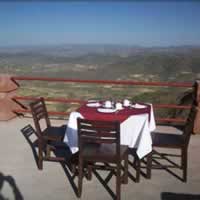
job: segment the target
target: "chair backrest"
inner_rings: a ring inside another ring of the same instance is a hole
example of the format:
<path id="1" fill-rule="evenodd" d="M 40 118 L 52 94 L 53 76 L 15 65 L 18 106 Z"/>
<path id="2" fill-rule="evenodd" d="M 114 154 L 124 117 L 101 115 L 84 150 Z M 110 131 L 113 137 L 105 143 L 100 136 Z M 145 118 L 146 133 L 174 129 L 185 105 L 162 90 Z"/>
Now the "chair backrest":
<path id="1" fill-rule="evenodd" d="M 46 107 L 44 99 L 42 97 L 37 100 L 31 103 L 30 104 L 31 111 L 33 118 L 34 122 L 38 137 L 41 137 L 42 135 L 42 130 L 44 127 L 45 125 L 45 128 L 46 128 L 51 126 Z M 45 124 L 44 123 L 42 128 L 40 121 L 41 122 L 42 119 L 45 123 Z"/>
<path id="2" fill-rule="evenodd" d="M 87 145 L 88 143 L 97 144 L 116 144 L 116 156 L 119 156 L 120 154 L 120 123 L 117 121 L 102 121 L 90 120 L 78 118 L 78 136 L 79 150 L 81 153 L 84 144 Z"/>
<path id="3" fill-rule="evenodd" d="M 188 116 L 186 122 L 183 132 L 183 133 L 182 137 L 183 135 L 184 144 L 187 146 L 189 143 L 190 138 L 192 133 L 193 133 L 194 122 L 196 114 L 196 108 L 193 104 L 191 108 Z"/>
<path id="4" fill-rule="evenodd" d="M 183 135 L 184 143 L 187 146 L 189 143 L 190 137 L 194 130 L 195 122 L 196 117 L 198 112 L 199 96 L 200 91 L 198 90 L 200 90 L 199 86 L 199 82 L 195 82 L 194 86 L 193 84 L 193 89 L 191 98 L 192 98 L 191 108 L 187 118 L 186 123 L 184 129 Z"/>

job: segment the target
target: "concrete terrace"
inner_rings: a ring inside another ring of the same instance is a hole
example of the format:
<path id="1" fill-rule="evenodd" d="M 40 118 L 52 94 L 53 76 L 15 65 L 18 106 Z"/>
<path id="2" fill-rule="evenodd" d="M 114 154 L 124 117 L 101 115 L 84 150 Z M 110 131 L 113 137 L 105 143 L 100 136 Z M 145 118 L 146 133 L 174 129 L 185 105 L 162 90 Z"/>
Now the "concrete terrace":
<path id="1" fill-rule="evenodd" d="M 32 118 L 17 118 L 7 122 L 0 122 L 0 171 L 4 176 L 11 175 L 14 179 L 22 195 L 25 200 L 42 200 L 46 199 L 51 200 L 68 200 L 66 199 L 76 200 L 77 198 L 62 167 L 59 163 L 45 162 L 43 171 L 38 170 L 30 147 L 20 130 L 27 125 L 32 123 Z M 135 183 L 130 177 L 128 185 L 122 185 L 122 192 L 121 199 L 125 200 L 129 199 L 134 200 L 157 200 L 161 199 L 161 193 L 164 192 L 180 193 L 195 194 L 200 194 L 200 175 L 199 171 L 200 167 L 200 161 L 199 157 L 200 147 L 200 135 L 196 135 L 191 138 L 189 149 L 188 183 L 184 183 L 179 180 L 164 170 L 153 170 L 151 180 L 148 180 L 142 176 L 141 177 L 140 183 Z M 91 199 L 101 200 L 112 199 L 110 195 L 107 191 L 97 179 L 94 175 L 92 181 L 84 180 L 83 189 L 82 200 Z M 0 194 L 5 198 L 14 199 L 12 189 L 6 181 L 1 191 L 1 184 L 0 187 Z M 65 121 L 55 121 L 53 125 L 60 125 L 65 123 Z M 111 188 L 114 188 L 115 178 L 113 177 L 111 185 Z M 130 168 L 130 172 L 135 176 L 134 171 Z"/>

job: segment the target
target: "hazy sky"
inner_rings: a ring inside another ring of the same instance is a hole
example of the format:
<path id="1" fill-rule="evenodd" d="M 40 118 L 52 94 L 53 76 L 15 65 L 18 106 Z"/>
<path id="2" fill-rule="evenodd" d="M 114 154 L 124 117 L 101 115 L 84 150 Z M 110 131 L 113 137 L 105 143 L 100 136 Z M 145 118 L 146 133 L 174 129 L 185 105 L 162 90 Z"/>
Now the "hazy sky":
<path id="1" fill-rule="evenodd" d="M 6 1 L 0 1 L 0 46 L 15 45 L 31 45 L 79 43 L 90 43 L 129 44 L 147 46 L 191 45 L 200 45 L 200 1 L 161 1 L 124 1 L 112 1 L 108 2 L 104 1 L 96 1 L 92 3 L 88 1 L 63 1 L 53 2 L 49 1 L 38 1 L 34 2 L 22 1 L 11 1 L 6 3 Z"/>

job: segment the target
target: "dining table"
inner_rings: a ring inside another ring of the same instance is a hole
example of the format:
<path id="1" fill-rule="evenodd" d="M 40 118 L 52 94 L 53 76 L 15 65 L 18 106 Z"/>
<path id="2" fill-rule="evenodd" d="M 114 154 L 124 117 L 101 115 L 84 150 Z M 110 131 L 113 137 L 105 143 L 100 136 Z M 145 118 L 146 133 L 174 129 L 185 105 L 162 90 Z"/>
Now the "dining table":
<path id="1" fill-rule="evenodd" d="M 128 106 L 123 106 L 119 109 L 114 107 L 110 108 L 105 108 L 105 102 L 102 101 L 98 102 L 87 102 L 83 104 L 75 111 L 70 113 L 67 127 L 65 132 L 64 141 L 69 147 L 73 155 L 78 151 L 78 135 L 77 118 L 82 118 L 91 120 L 114 121 L 120 121 L 120 145 L 126 145 L 130 148 L 137 148 L 136 152 L 139 158 L 142 158 L 152 151 L 152 142 L 151 133 L 156 127 L 153 108 L 152 104 L 148 103 L 135 103 Z"/>

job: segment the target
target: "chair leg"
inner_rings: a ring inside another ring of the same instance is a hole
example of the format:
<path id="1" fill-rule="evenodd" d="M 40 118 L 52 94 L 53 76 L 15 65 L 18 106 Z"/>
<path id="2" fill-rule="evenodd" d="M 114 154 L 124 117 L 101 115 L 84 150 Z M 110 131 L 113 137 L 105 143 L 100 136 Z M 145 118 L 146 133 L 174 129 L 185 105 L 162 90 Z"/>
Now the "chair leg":
<path id="1" fill-rule="evenodd" d="M 140 171 L 141 165 L 140 164 L 140 160 L 137 155 L 136 152 L 136 150 L 134 149 L 130 149 L 130 153 L 133 157 L 134 161 L 133 159 L 133 165 L 136 171 L 136 182 L 139 182 L 140 180 Z"/>
<path id="2" fill-rule="evenodd" d="M 180 150 L 182 151 L 181 154 L 181 162 L 183 173 L 183 182 L 187 182 L 187 149 L 183 148 Z"/>
<path id="3" fill-rule="evenodd" d="M 152 165 L 152 157 L 153 153 L 151 151 L 147 156 L 147 170 L 146 175 L 147 179 L 151 179 L 151 175 Z"/>
<path id="4" fill-rule="evenodd" d="M 137 156 L 136 159 L 136 182 L 139 182 L 140 180 L 140 163 L 141 165 L 140 160 Z"/>
<path id="5" fill-rule="evenodd" d="M 38 169 L 41 170 L 43 169 L 43 151 L 42 148 L 43 150 L 42 146 L 43 146 L 40 142 L 38 145 Z"/>
<path id="6" fill-rule="evenodd" d="M 82 188 L 83 174 L 83 160 L 81 159 L 79 159 L 78 174 L 78 195 L 77 193 L 78 198 L 80 198 L 82 193 Z"/>
<path id="7" fill-rule="evenodd" d="M 87 170 L 87 178 L 86 176 L 87 180 L 91 180 L 92 178 L 92 166 L 89 164 L 88 163 Z"/>
<path id="8" fill-rule="evenodd" d="M 76 165 L 75 164 L 71 164 L 70 167 L 71 173 L 74 174 L 77 172 L 76 167 Z"/>
<path id="9" fill-rule="evenodd" d="M 121 198 L 121 163 L 118 163 L 117 166 L 116 181 L 116 200 L 120 200 Z"/>
<path id="10" fill-rule="evenodd" d="M 123 179 L 123 183 L 126 184 L 128 183 L 128 152 L 125 156 L 124 161 L 124 172 Z"/>

